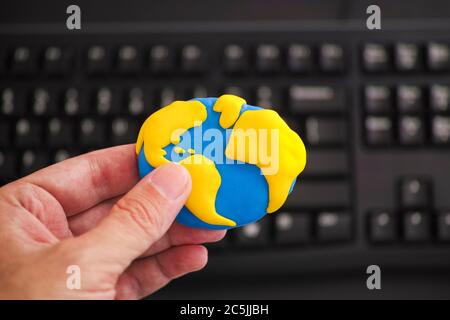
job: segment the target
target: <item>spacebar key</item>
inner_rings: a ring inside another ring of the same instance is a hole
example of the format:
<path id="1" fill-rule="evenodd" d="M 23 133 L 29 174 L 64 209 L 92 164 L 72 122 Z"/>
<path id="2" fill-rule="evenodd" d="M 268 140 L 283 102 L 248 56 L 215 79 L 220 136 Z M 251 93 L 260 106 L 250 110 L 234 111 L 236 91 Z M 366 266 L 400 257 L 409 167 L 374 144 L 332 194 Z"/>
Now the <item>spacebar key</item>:
<path id="1" fill-rule="evenodd" d="M 326 182 L 320 181 L 302 181 L 300 177 L 291 193 L 288 197 L 286 203 L 286 207 L 318 207 L 322 208 L 327 207 L 347 207 L 350 203 L 350 191 L 348 182 L 342 181 L 330 181 Z"/>

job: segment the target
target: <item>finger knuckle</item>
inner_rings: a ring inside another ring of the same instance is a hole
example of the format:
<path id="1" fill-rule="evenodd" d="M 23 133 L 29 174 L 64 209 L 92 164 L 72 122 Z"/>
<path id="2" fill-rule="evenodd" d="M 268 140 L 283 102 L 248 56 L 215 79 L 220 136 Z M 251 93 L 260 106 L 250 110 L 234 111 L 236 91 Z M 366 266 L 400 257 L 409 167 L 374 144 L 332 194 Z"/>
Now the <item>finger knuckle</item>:
<path id="1" fill-rule="evenodd" d="M 154 230 L 160 230 L 163 226 L 163 222 L 161 216 L 161 208 L 153 201 L 149 201 L 141 197 L 136 196 L 132 197 L 125 197 L 118 201 L 115 206 L 120 212 L 135 223 L 147 236 L 151 236 L 154 234 Z"/>

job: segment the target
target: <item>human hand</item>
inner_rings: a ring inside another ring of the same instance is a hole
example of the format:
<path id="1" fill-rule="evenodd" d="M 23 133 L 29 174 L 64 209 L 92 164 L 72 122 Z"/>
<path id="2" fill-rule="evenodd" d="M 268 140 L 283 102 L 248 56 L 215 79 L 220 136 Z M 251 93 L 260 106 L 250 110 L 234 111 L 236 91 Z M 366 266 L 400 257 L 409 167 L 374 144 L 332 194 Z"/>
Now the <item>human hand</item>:
<path id="1" fill-rule="evenodd" d="M 176 216 L 190 193 L 191 183 L 189 174 L 181 165 L 169 164 L 156 169 L 139 182 L 134 145 L 127 145 L 97 151 L 58 163 L 0 188 L 0 298 L 21 299 L 128 299 L 144 297 L 164 286 L 172 279 L 203 268 L 207 261 L 207 250 L 200 243 L 219 241 L 226 232 L 189 228 L 173 223 Z M 79 266 L 81 289 L 69 289 L 66 283 L 69 276 L 67 272 L 69 266 Z"/>

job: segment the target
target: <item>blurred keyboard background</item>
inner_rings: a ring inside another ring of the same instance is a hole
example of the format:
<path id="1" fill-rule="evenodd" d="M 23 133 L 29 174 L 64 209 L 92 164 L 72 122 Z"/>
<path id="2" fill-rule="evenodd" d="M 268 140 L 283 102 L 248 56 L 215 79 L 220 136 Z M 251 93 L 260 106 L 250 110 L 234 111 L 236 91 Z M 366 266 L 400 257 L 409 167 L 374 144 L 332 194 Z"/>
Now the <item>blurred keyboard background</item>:
<path id="1" fill-rule="evenodd" d="M 249 104 L 272 108 L 279 112 L 302 137 L 308 149 L 308 164 L 286 204 L 279 212 L 256 223 L 230 232 L 222 242 L 210 246 L 210 264 L 205 271 L 176 282 L 154 296 L 161 298 L 366 298 L 450 297 L 450 4 L 444 1 L 381 1 L 382 30 L 370 31 L 365 28 L 367 1 L 232 1 L 217 3 L 199 1 L 192 5 L 179 1 L 151 2 L 127 1 L 126 6 L 104 1 L 79 3 L 82 13 L 82 31 L 68 31 L 65 27 L 65 1 L 44 2 L 4 1 L 0 7 L 0 183 L 4 184 L 48 165 L 91 150 L 135 141 L 140 124 L 150 113 L 175 100 L 232 93 L 244 97 Z M 366 266 L 378 264 L 383 271 L 382 292 L 370 292 L 366 287 Z"/>

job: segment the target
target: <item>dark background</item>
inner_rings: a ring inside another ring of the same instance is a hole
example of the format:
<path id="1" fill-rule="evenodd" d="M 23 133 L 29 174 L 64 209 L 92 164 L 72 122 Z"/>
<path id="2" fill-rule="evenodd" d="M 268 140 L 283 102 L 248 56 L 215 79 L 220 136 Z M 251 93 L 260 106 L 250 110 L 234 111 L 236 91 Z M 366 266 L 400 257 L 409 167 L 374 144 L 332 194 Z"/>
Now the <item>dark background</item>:
<path id="1" fill-rule="evenodd" d="M 35 42 L 61 37 L 67 42 L 82 46 L 84 36 L 90 41 L 104 38 L 109 43 L 124 43 L 130 35 L 132 39 L 140 42 L 142 38 L 185 42 L 193 39 L 207 43 L 210 39 L 231 41 L 238 38 L 240 42 L 269 41 L 331 41 L 346 43 L 354 49 L 349 57 L 353 71 L 341 78 L 319 79 L 322 83 L 347 83 L 352 91 L 349 106 L 351 127 L 349 139 L 351 162 L 352 209 L 356 217 L 355 232 L 352 242 L 340 245 L 285 247 L 269 246 L 256 250 L 233 247 L 223 250 L 211 250 L 210 261 L 206 270 L 176 281 L 156 294 L 154 298 L 282 299 L 335 298 L 450 298 L 450 251 L 448 245 L 432 243 L 415 245 L 401 243 L 386 247 L 375 247 L 368 244 L 364 219 L 365 211 L 374 206 L 397 206 L 397 193 L 395 185 L 399 175 L 419 174 L 431 177 L 435 183 L 435 198 L 439 207 L 450 207 L 450 154 L 448 149 L 390 150 L 374 152 L 363 147 L 360 117 L 359 85 L 367 80 L 356 71 L 359 65 L 357 47 L 367 39 L 389 42 L 409 40 L 423 42 L 429 39 L 437 39 L 450 42 L 450 1 L 317 1 L 130 1 L 39 1 L 3 0 L 0 4 L 0 43 L 6 45 L 13 37 L 40 36 Z M 69 34 L 65 26 L 65 8 L 70 4 L 80 5 L 82 12 L 82 30 Z M 382 11 L 382 31 L 365 31 L 366 9 L 369 4 L 378 4 Z M 382 268 L 382 291 L 369 291 L 366 287 L 366 266 L 377 263 Z M 434 76 L 415 74 L 413 78 L 399 75 L 396 80 L 423 82 L 448 79 L 448 74 Z M 378 82 L 388 82 L 393 79 L 389 76 L 377 78 Z"/>
<path id="2" fill-rule="evenodd" d="M 366 17 L 365 11 L 368 5 L 375 4 L 382 7 L 382 20 L 406 20 L 412 28 L 420 21 L 432 19 L 448 19 L 450 15 L 448 1 L 421 1 L 417 0 L 403 1 L 399 0 L 371 1 L 319 0 L 321 1 L 307 0 L 296 1 L 292 0 L 278 1 L 270 0 L 262 2 L 257 0 L 245 1 L 232 0 L 226 1 L 209 1 L 205 0 L 189 1 L 168 0 L 164 1 L 108 1 L 104 0 L 90 1 L 40 1 L 36 3 L 32 1 L 18 0 L 16 1 L 2 1 L 0 8 L 0 23 L 4 24 L 13 23 L 58 23 L 65 20 L 65 16 L 60 14 L 71 4 L 77 4 L 82 8 L 83 22 L 89 23 L 108 22 L 116 23 L 121 22 L 171 22 L 190 21 L 201 22 L 210 21 L 214 22 L 231 21 L 289 21 L 300 22 L 311 20 L 325 24 L 330 20 L 340 20 L 345 21 L 352 20 L 365 21 Z"/>

